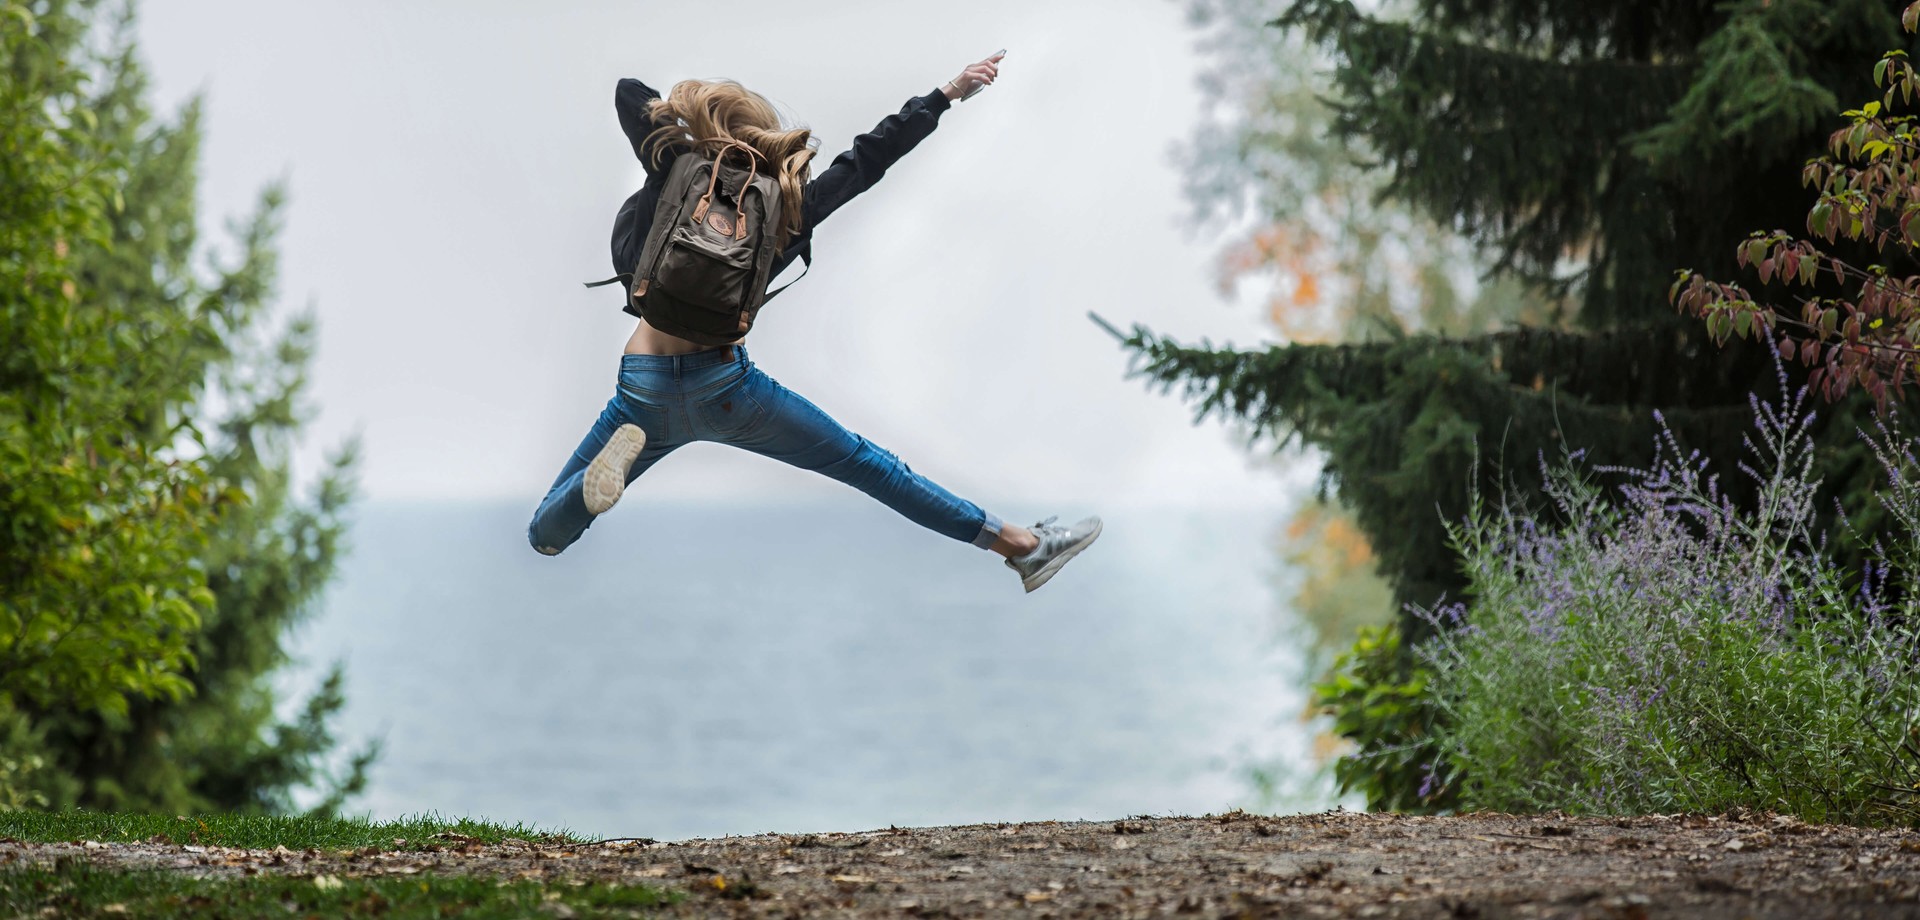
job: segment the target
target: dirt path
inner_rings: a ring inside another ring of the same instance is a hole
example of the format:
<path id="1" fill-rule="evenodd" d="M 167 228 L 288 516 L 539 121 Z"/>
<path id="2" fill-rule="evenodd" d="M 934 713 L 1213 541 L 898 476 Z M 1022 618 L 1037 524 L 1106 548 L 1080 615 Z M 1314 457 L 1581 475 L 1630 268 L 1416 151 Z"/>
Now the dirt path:
<path id="1" fill-rule="evenodd" d="M 770 835 L 663 843 L 623 842 L 588 846 L 476 845 L 450 837 L 439 852 L 299 853 L 143 844 L 0 844 L 0 864 L 79 857 L 101 866 L 167 868 L 200 875 L 481 873 L 506 878 L 588 878 L 642 882 L 684 889 L 691 896 L 668 913 L 681 916 L 1030 917 L 1380 917 L 1385 918 L 1920 917 L 1920 834 L 1810 825 L 1766 815 L 1613 819 L 1484 815 L 1432 818 L 1336 813 L 1278 818 L 1245 815 L 881 830 L 852 834 Z"/>

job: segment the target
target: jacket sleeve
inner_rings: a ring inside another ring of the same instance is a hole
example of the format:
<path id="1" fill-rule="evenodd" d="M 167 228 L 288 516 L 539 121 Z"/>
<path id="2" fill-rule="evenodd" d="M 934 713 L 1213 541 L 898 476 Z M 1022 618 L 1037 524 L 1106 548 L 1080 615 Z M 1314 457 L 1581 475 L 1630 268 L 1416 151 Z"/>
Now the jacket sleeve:
<path id="1" fill-rule="evenodd" d="M 615 106 L 620 125 L 627 137 L 635 155 L 650 175 L 656 170 L 647 139 L 656 126 L 648 111 L 648 103 L 660 97 L 660 93 L 638 79 L 622 78 L 616 87 Z M 667 146 L 658 168 L 664 170 L 670 167 L 678 151 L 675 146 Z"/>
<path id="2" fill-rule="evenodd" d="M 802 210 L 804 235 L 810 236 L 811 229 L 844 204 L 879 181 L 888 169 L 934 130 L 940 116 L 952 103 L 937 89 L 927 95 L 910 98 L 898 113 L 888 116 L 869 132 L 858 136 L 850 149 L 836 156 L 828 167 L 809 182 L 805 188 Z"/>

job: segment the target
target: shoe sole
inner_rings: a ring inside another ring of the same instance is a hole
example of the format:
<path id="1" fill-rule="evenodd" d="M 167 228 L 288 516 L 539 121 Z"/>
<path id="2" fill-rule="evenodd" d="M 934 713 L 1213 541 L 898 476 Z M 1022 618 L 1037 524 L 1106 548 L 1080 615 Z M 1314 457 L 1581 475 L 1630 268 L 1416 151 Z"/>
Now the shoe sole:
<path id="1" fill-rule="evenodd" d="M 623 494 L 628 472 L 644 448 L 646 437 L 643 429 L 631 424 L 622 424 L 586 468 L 582 488 L 587 510 L 597 516 L 612 508 Z"/>
<path id="2" fill-rule="evenodd" d="M 1098 538 L 1103 531 L 1103 522 L 1096 522 L 1091 532 L 1083 539 L 1064 550 L 1039 570 L 1022 580 L 1026 592 L 1030 593 L 1047 583 L 1059 569 Z"/>

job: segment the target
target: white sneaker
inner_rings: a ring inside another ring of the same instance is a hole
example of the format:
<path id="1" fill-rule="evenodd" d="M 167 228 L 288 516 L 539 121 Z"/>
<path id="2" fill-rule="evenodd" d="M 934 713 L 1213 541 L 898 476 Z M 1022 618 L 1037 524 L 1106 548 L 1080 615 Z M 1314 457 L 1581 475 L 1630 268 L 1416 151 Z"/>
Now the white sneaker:
<path id="1" fill-rule="evenodd" d="M 629 423 L 620 426 L 586 468 L 582 485 L 583 496 L 587 509 L 591 514 L 598 515 L 610 509 L 619 499 L 623 493 L 629 470 L 645 446 L 646 434 L 640 427 Z"/>
<path id="2" fill-rule="evenodd" d="M 1067 528 L 1054 524 L 1058 516 L 1048 518 L 1028 528 L 1039 540 L 1039 547 L 1024 556 L 1006 559 L 1006 564 L 1021 575 L 1024 588 L 1029 593 L 1046 583 L 1068 561 L 1092 543 L 1102 532 L 1102 520 L 1097 516 L 1086 518 Z"/>

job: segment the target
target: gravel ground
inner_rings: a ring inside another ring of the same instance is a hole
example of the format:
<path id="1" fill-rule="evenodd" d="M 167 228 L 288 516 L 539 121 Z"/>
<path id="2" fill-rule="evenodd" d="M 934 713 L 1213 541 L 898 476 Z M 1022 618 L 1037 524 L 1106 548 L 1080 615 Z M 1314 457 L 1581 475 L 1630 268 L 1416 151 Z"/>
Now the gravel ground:
<path id="1" fill-rule="evenodd" d="M 1807 824 L 1766 814 L 1609 818 L 1485 815 L 1414 817 L 1336 812 L 1285 818 L 1248 815 L 888 829 L 861 833 L 751 836 L 669 842 L 619 841 L 570 846 L 516 842 L 491 847 L 443 834 L 429 851 L 294 852 L 147 844 L 30 844 L 0 840 L 0 865 L 78 857 L 103 867 L 165 869 L 203 876 L 464 873 L 516 878 L 621 880 L 682 889 L 690 896 L 667 915 L 769 917 L 1131 917 L 1190 915 L 1206 917 L 1567 918 L 1747 917 L 1780 918 L 1920 917 L 1920 834 Z"/>

